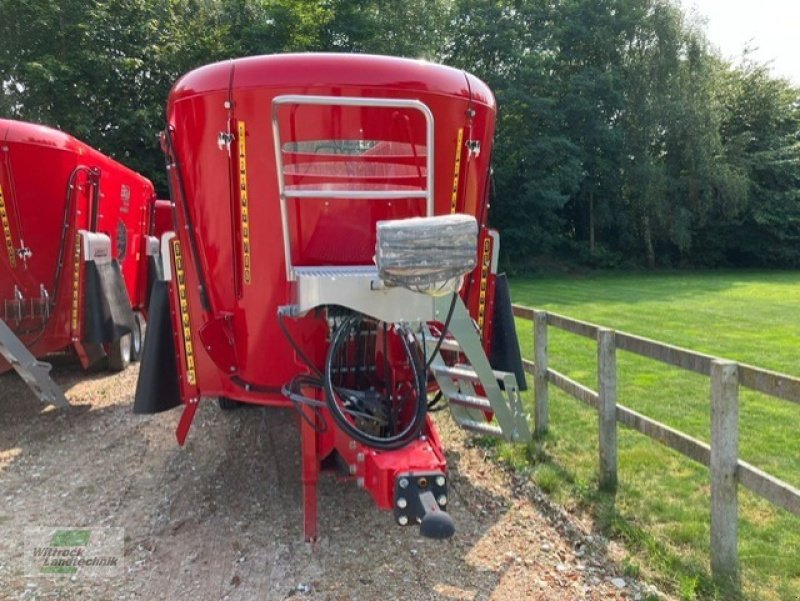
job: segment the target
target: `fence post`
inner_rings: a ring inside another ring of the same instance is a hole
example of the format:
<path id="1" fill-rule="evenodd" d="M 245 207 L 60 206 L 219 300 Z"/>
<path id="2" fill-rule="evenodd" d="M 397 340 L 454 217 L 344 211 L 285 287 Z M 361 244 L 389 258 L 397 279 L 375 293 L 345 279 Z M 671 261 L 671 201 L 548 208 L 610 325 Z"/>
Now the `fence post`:
<path id="1" fill-rule="evenodd" d="M 739 571 L 737 545 L 738 514 L 737 491 L 738 437 L 738 367 L 734 361 L 713 360 L 711 366 L 711 439 L 710 462 L 711 488 L 711 564 L 713 576 L 719 583 L 739 587 Z"/>
<path id="2" fill-rule="evenodd" d="M 535 436 L 543 436 L 548 430 L 548 420 L 549 406 L 547 372 L 548 368 L 548 346 L 547 315 L 546 311 L 539 311 L 535 310 L 533 314 L 534 334 L 534 384 L 535 412 L 534 416 L 535 426 Z"/>
<path id="3" fill-rule="evenodd" d="M 616 417 L 617 397 L 616 351 L 614 331 L 606 328 L 598 328 L 597 335 L 598 385 L 599 451 L 599 485 L 601 489 L 613 492 L 617 486 L 617 421 Z"/>

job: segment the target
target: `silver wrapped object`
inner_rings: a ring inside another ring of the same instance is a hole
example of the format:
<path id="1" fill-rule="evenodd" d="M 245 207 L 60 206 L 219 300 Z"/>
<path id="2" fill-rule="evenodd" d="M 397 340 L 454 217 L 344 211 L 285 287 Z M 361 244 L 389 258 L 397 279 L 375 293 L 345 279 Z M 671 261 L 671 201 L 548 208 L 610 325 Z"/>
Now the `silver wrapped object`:
<path id="1" fill-rule="evenodd" d="M 441 216 L 384 221 L 377 222 L 376 262 L 380 278 L 389 286 L 398 286 L 435 296 L 439 296 L 455 292 L 460 288 L 464 275 L 475 268 L 477 261 L 477 248 L 478 226 L 476 219 L 470 215 L 455 214 Z"/>

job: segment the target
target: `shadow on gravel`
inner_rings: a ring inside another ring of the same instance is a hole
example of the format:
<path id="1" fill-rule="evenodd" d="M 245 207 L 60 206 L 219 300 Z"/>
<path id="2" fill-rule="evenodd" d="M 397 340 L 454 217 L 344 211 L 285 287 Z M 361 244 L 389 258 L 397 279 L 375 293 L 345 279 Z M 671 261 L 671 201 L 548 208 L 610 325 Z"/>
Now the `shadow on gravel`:
<path id="1" fill-rule="evenodd" d="M 507 480 L 490 473 L 497 468 L 449 431 L 450 509 L 458 528 L 454 538 L 445 542 L 422 539 L 417 527 L 398 527 L 389 512 L 378 511 L 368 494 L 351 483 L 325 474 L 319 485 L 320 540 L 313 546 L 303 543 L 298 418 L 295 411 L 253 407 L 223 413 L 211 400 L 201 404 L 185 448 L 178 448 L 174 436 L 179 409 L 152 416 L 135 416 L 130 411 L 133 377 L 123 393 L 108 375 L 59 366 L 53 374 L 62 387 L 76 387 L 76 406 L 66 411 L 45 410 L 13 375 L 0 376 L 0 526 L 8 546 L 0 540 L 0 589 L 21 598 L 52 595 L 75 599 L 210 600 L 290 599 L 359 600 L 451 600 L 595 598 L 579 591 L 595 586 L 590 572 L 571 569 L 583 561 L 566 523 L 557 516 L 543 520 L 540 500 L 523 489 L 510 493 Z M 18 570 L 21 529 L 28 526 L 66 525 L 123 527 L 125 532 L 125 570 L 118 579 L 102 581 L 37 580 L 33 583 Z"/>
<path id="2" fill-rule="evenodd" d="M 94 398 L 80 398 L 76 400 L 70 400 L 71 406 L 65 410 L 41 403 L 14 370 L 0 376 L 0 452 L 29 444 L 57 438 L 61 428 L 68 424 L 80 426 L 81 420 L 91 419 L 88 414 L 106 411 L 108 403 L 102 403 L 100 407 L 93 401 L 104 396 L 106 390 L 111 390 L 118 375 L 98 367 L 85 372 L 74 358 L 63 356 L 56 356 L 48 359 L 53 365 L 51 376 L 56 384 L 71 398 L 70 390 L 79 385 L 94 388 Z M 113 410 L 119 410 L 119 406 L 113 405 Z"/>
<path id="3" fill-rule="evenodd" d="M 452 541 L 438 542 L 421 538 L 417 527 L 397 527 L 390 512 L 378 511 L 369 495 L 352 482 L 323 473 L 319 487 L 320 540 L 312 546 L 303 543 L 299 431 L 294 410 L 249 407 L 223 413 L 207 402 L 193 428 L 188 445 L 165 469 L 171 492 L 155 507 L 151 521 L 157 525 L 150 539 L 137 544 L 155 549 L 148 561 L 152 566 L 151 582 L 169 583 L 165 598 L 180 598 L 187 593 L 193 599 L 341 599 L 486 599 L 497 576 L 496 567 L 487 565 L 483 557 L 469 558 L 477 543 L 505 512 L 503 500 L 474 486 L 455 469 L 451 473 L 451 511 L 457 523 L 457 534 Z M 175 571 L 175 560 L 182 550 L 192 550 L 180 563 L 181 570 Z M 157 587 L 145 586 L 144 597 L 157 593 Z M 209 448 L 211 439 L 217 439 L 215 448 Z M 508 558 L 499 556 L 501 566 Z"/>

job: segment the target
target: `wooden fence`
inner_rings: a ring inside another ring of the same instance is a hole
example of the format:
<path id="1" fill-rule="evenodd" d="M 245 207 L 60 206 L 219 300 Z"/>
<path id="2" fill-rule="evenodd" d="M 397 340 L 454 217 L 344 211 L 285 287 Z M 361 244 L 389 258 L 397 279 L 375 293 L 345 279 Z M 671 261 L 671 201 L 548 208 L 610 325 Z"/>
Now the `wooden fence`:
<path id="1" fill-rule="evenodd" d="M 784 400 L 800 404 L 800 379 L 786 375 L 722 359 L 551 313 L 514 304 L 514 315 L 533 321 L 534 361 L 523 360 L 525 371 L 533 375 L 535 403 L 534 419 L 537 436 L 548 430 L 548 385 L 551 384 L 598 410 L 599 444 L 599 481 L 602 488 L 613 491 L 617 483 L 617 421 L 622 423 L 692 459 L 710 468 L 711 486 L 711 565 L 714 578 L 721 582 L 739 584 L 739 572 L 737 546 L 737 489 L 740 484 L 774 504 L 800 516 L 800 490 L 739 459 L 738 390 L 741 386 Z M 703 442 L 617 403 L 616 349 L 633 353 L 710 377 L 711 445 Z M 596 340 L 598 385 L 595 391 L 548 367 L 548 326 Z"/>

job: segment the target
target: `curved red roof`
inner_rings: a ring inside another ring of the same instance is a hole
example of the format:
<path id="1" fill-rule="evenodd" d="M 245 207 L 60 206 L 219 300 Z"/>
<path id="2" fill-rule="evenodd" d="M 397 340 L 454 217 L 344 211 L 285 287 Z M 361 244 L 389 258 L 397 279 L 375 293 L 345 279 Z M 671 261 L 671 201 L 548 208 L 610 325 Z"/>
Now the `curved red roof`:
<path id="1" fill-rule="evenodd" d="M 86 161 L 96 162 L 100 166 L 110 163 L 114 163 L 114 168 L 121 170 L 146 182 L 152 187 L 152 183 L 147 178 L 72 136 L 62 131 L 43 125 L 23 121 L 4 119 L 0 118 L 0 141 L 10 143 L 16 143 L 46 147 L 86 157 Z"/>
<path id="2" fill-rule="evenodd" d="M 378 87 L 468 97 L 470 89 L 473 101 L 494 107 L 494 97 L 487 85 L 477 78 L 457 69 L 425 61 L 376 55 L 333 53 L 300 53 L 249 57 L 214 63 L 190 72 L 177 81 L 170 94 L 170 102 L 198 94 L 228 89 L 232 67 L 234 71 L 234 88 L 239 89 L 253 87 L 263 88 Z"/>
<path id="3" fill-rule="evenodd" d="M 46 146 L 72 152 L 81 152 L 79 150 L 91 148 L 73 137 L 61 131 L 42 125 L 23 121 L 0 119 L 0 140 L 4 141 Z"/>

